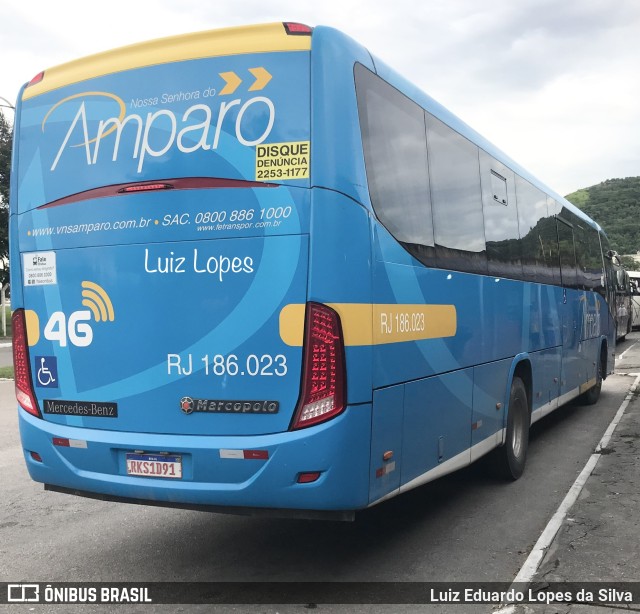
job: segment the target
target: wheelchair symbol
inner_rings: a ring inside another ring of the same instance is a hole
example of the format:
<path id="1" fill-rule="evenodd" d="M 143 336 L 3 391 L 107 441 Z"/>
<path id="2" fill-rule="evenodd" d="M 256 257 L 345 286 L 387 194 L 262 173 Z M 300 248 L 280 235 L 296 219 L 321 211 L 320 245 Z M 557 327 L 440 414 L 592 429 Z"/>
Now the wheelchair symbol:
<path id="1" fill-rule="evenodd" d="M 36 375 L 39 388 L 40 387 L 58 387 L 57 382 L 57 366 L 55 357 L 38 357 L 40 365 Z"/>

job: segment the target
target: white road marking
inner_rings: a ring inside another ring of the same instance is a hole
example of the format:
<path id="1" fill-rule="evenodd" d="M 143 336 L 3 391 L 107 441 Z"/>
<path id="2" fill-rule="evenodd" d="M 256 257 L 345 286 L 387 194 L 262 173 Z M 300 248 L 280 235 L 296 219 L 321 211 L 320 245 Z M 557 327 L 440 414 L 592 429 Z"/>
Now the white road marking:
<path id="1" fill-rule="evenodd" d="M 633 344 L 628 348 L 621 354 L 617 357 L 617 360 L 622 360 L 625 355 L 628 352 L 638 344 L 638 342 L 636 342 Z"/>
<path id="2" fill-rule="evenodd" d="M 608 444 L 615 429 L 619 423 L 630 402 L 635 394 L 640 383 L 640 375 L 637 375 L 620 407 L 597 446 L 595 452 L 590 457 L 585 466 L 575 481 L 557 510 L 547 525 L 512 583 L 511 588 L 522 590 L 522 586 L 532 581 L 545 554 L 562 525 L 569 511 L 574 504 L 601 456 L 601 452 Z M 493 614 L 514 614 L 515 606 L 509 603 L 506 606 L 493 612 Z"/>

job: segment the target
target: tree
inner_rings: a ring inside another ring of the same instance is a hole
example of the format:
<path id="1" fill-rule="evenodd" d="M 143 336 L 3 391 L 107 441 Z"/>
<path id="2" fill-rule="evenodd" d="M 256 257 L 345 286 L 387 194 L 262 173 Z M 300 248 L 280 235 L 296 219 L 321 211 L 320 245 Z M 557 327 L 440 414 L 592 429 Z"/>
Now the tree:
<path id="1" fill-rule="evenodd" d="M 12 142 L 12 129 L 9 122 L 0 110 L 0 258 L 4 261 L 5 265 L 4 269 L 0 271 L 0 282 L 4 284 L 9 282 L 9 273 L 8 258 L 9 254 L 8 245 L 8 219 L 10 175 Z"/>
<path id="2" fill-rule="evenodd" d="M 640 227 L 637 222 L 640 215 L 640 177 L 627 177 L 607 180 L 599 184 L 582 189 L 567 196 L 568 200 L 576 205 L 601 225 L 607 234 L 612 248 L 620 254 L 636 254 L 640 249 Z"/>
<path id="3" fill-rule="evenodd" d="M 635 261 L 633 257 L 625 255 L 620 256 L 620 261 L 623 267 L 627 270 L 634 271 L 640 267 L 639 263 Z"/>

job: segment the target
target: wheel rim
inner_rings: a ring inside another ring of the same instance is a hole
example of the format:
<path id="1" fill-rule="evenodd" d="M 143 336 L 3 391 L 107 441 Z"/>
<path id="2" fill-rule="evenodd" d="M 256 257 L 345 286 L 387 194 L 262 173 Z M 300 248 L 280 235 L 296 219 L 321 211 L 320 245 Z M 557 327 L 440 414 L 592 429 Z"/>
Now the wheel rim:
<path id="1" fill-rule="evenodd" d="M 514 405 L 512 409 L 513 411 L 511 445 L 512 451 L 515 458 L 520 458 L 523 450 L 524 434 L 524 419 L 521 402 L 518 400 Z"/>

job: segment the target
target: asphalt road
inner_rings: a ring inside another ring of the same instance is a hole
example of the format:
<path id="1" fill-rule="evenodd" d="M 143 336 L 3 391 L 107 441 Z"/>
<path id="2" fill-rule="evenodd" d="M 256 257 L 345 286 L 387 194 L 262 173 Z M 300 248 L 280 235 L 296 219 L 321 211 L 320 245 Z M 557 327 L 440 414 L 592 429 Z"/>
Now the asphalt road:
<path id="1" fill-rule="evenodd" d="M 493 477 L 485 461 L 359 514 L 354 523 L 261 519 L 101 502 L 48 492 L 28 478 L 20 448 L 12 382 L 0 382 L 0 581 L 361 581 L 365 582 L 414 581 L 511 581 L 586 462 L 619 407 L 633 379 L 621 373 L 606 379 L 599 404 L 590 407 L 567 405 L 532 427 L 527 470 L 520 480 L 510 484 Z M 171 606 L 129 609 L 118 606 L 64 606 L 64 612 L 182 611 L 271 613 L 302 612 L 317 608 L 318 612 L 491 612 L 491 606 L 445 606 L 262 606 Z M 640 365 L 640 334 L 634 332 L 616 349 L 623 369 L 631 371 Z M 59 606 L 11 606 L 10 612 L 59 612 Z"/>

